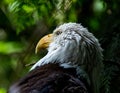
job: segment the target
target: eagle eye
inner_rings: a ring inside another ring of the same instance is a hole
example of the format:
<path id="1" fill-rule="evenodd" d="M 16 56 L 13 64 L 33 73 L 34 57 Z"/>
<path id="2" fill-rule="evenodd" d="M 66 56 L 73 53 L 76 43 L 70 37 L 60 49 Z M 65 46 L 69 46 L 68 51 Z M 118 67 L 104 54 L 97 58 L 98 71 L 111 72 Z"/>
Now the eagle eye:
<path id="1" fill-rule="evenodd" d="M 55 34 L 57 35 L 59 35 L 63 32 L 59 31 L 56 31 Z"/>

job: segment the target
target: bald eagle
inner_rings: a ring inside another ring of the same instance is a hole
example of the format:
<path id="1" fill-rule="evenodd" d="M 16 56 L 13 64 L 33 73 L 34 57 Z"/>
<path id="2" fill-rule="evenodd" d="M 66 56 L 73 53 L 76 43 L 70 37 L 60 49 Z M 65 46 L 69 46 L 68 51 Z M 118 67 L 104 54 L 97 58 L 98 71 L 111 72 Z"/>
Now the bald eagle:
<path id="1" fill-rule="evenodd" d="M 52 34 L 49 34 L 43 37 L 38 43 L 36 47 L 36 53 L 43 49 L 47 49 L 48 53 L 34 65 L 33 66 L 28 74 L 16 83 L 10 87 L 9 92 L 10 93 L 100 93 L 101 83 L 101 78 L 102 74 L 101 74 L 103 66 L 102 61 L 103 56 L 102 55 L 102 49 L 98 41 L 94 36 L 92 33 L 88 32 L 89 31 L 80 24 L 76 23 L 66 23 L 61 25 L 54 30 Z"/>

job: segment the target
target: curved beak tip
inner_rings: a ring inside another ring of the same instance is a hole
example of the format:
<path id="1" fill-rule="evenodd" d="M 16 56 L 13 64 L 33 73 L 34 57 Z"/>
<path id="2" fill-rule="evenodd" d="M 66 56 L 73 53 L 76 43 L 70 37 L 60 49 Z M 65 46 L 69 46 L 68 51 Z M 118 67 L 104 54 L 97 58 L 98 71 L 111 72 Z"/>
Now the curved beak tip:
<path id="1" fill-rule="evenodd" d="M 40 39 L 38 43 L 37 44 L 35 51 L 36 54 L 40 51 L 49 47 L 50 43 L 52 42 L 53 34 L 49 34 Z"/>

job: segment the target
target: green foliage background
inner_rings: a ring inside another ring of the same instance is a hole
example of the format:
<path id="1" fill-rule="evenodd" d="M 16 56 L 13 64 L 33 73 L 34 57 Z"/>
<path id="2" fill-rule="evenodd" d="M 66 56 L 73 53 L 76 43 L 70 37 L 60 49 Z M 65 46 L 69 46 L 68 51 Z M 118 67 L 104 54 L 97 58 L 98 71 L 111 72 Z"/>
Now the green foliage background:
<path id="1" fill-rule="evenodd" d="M 52 32 L 55 27 L 63 23 L 68 22 L 75 22 L 80 23 L 84 26 L 88 28 L 90 32 L 94 33 L 94 34 L 99 40 L 103 49 L 104 49 L 104 62 L 105 68 L 104 73 L 104 77 L 103 81 L 101 81 L 103 85 L 103 88 L 101 88 L 101 93 L 120 93 L 120 9 L 120 0 L 0 0 L 0 93 L 6 93 L 6 92 L 10 85 L 21 77 L 25 75 L 29 70 L 30 66 L 25 66 L 28 64 L 36 62 L 38 60 L 43 56 L 44 56 L 45 52 L 41 52 L 39 55 L 35 55 L 34 51 L 36 43 L 37 43 L 40 38 L 44 35 Z"/>

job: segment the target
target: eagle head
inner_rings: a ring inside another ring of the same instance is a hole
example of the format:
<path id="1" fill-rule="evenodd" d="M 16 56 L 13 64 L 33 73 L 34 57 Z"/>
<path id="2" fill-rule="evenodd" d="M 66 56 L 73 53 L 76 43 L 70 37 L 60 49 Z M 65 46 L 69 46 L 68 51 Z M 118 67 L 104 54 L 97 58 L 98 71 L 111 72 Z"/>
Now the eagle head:
<path id="1" fill-rule="evenodd" d="M 50 63 L 59 63 L 60 65 L 67 64 L 70 66 L 82 66 L 80 65 L 88 66 L 89 64 L 89 68 L 91 68 L 97 64 L 99 64 L 102 59 L 102 49 L 98 41 L 92 33 L 88 32 L 89 31 L 80 24 L 74 23 L 65 23 L 56 28 L 53 32 L 54 33 L 45 36 L 39 41 L 36 47 L 36 53 L 37 53 L 42 49 L 43 49 L 47 48 L 48 52 L 45 56 L 36 63 L 31 69 L 31 70 L 38 66 L 39 66 Z"/>

